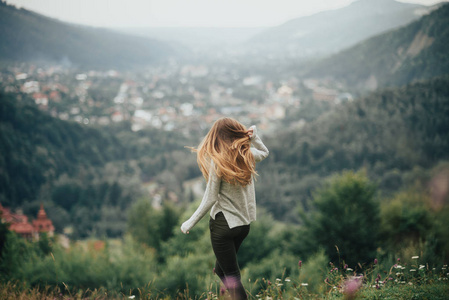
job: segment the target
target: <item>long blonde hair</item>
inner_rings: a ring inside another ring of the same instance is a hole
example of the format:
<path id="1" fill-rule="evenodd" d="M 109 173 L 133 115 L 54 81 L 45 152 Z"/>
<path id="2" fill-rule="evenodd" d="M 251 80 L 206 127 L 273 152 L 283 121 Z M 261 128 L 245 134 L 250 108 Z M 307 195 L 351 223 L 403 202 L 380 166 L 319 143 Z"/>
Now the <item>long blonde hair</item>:
<path id="1" fill-rule="evenodd" d="M 252 182 L 252 174 L 257 175 L 255 168 L 255 158 L 250 150 L 251 142 L 246 127 L 234 119 L 225 117 L 217 120 L 202 141 L 197 149 L 191 149 L 197 153 L 197 161 L 200 169 L 204 177 L 208 180 L 210 175 L 209 173 L 212 161 L 214 162 L 214 170 L 219 178 L 231 184 L 238 184 L 242 186 L 246 186 Z"/>

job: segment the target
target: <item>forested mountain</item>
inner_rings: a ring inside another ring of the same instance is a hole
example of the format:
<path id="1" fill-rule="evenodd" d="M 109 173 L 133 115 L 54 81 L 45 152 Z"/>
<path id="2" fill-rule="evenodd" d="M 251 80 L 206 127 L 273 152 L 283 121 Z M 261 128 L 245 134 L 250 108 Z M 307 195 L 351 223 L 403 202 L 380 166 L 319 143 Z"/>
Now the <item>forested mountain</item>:
<path id="1" fill-rule="evenodd" d="M 407 86 L 379 91 L 358 100 L 341 105 L 333 111 L 297 130 L 281 132 L 267 141 L 270 151 L 268 162 L 261 165 L 257 191 L 258 203 L 266 207 L 278 218 L 284 218 L 298 213 L 292 207 L 300 203 L 305 204 L 314 189 L 318 188 L 326 176 L 346 170 L 357 170 L 365 168 L 370 178 L 377 182 L 382 193 L 387 194 L 396 192 L 408 184 L 413 184 L 415 179 L 425 175 L 425 171 L 441 161 L 449 159 L 449 76 L 416 83 Z"/>
<path id="2" fill-rule="evenodd" d="M 341 50 L 382 32 L 404 25 L 418 18 L 430 8 L 419 5 L 398 2 L 393 0 L 358 0 L 346 7 L 339 9 L 326 11 L 312 15 L 291 20 L 282 25 L 268 29 L 251 39 L 250 45 L 263 48 L 267 51 L 287 51 L 301 56 L 317 54 L 335 53 Z"/>
<path id="3" fill-rule="evenodd" d="M 369 39 L 353 47 L 319 62 L 309 69 L 306 76 L 313 77 L 331 77 L 351 88 L 368 89 L 375 89 L 379 87 L 403 85 L 418 79 L 429 79 L 435 76 L 440 76 L 449 73 L 449 23 L 449 4 L 445 4 L 438 9 L 416 21 L 404 27 Z"/>
<path id="4" fill-rule="evenodd" d="M 143 130 L 135 133 L 130 130 L 130 125 L 126 123 L 120 125 L 99 129 L 57 119 L 39 110 L 32 100 L 28 99 L 26 95 L 18 96 L 0 93 L 0 201 L 3 206 L 14 208 L 21 207 L 26 214 L 35 215 L 40 203 L 44 203 L 48 214 L 59 232 L 64 227 L 75 223 L 74 238 L 92 235 L 120 236 L 126 228 L 126 209 L 137 199 L 143 195 L 142 182 L 151 179 L 156 180 L 168 190 L 173 191 L 182 197 L 180 182 L 199 175 L 194 156 L 183 147 L 189 143 L 180 135 L 156 130 Z M 176 167 L 183 169 L 175 171 Z"/>
<path id="5" fill-rule="evenodd" d="M 66 23 L 23 9 L 19 9 L 0 1 L 0 38 L 2 45 L 0 49 L 0 57 L 2 61 L 15 61 L 19 62 L 28 61 L 62 62 L 71 65 L 94 68 L 130 67 L 155 63 L 166 58 L 177 54 L 174 49 L 165 42 L 141 37 L 132 36 L 106 29 L 90 27 Z"/>

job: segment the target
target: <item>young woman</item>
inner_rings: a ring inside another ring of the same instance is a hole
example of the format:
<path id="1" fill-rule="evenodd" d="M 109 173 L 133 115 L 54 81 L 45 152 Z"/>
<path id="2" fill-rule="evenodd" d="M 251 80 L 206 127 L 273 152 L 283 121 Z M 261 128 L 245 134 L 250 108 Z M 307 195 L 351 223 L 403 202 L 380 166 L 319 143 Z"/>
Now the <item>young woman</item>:
<path id="1" fill-rule="evenodd" d="M 181 227 L 182 232 L 187 234 L 211 208 L 209 225 L 212 247 L 216 257 L 215 271 L 231 295 L 233 299 L 248 299 L 241 281 L 240 272 L 237 259 L 237 253 L 241 244 L 248 234 L 250 229 L 250 223 L 256 219 L 256 208 L 254 184 L 255 166 L 256 162 L 260 162 L 268 156 L 269 152 L 258 136 L 256 127 L 252 126 L 248 129 L 236 120 L 229 118 L 221 118 L 215 122 L 210 130 L 196 150 L 198 165 L 207 182 L 207 186 L 201 204 L 195 212 Z"/>

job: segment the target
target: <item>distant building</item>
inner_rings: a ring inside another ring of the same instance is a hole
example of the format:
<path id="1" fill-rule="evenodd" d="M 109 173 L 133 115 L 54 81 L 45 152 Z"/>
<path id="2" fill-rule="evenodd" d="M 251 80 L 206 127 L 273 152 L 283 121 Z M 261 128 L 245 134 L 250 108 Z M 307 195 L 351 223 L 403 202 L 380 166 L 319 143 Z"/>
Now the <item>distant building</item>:
<path id="1" fill-rule="evenodd" d="M 322 87 L 315 87 L 313 90 L 313 99 L 319 101 L 323 101 L 334 102 L 338 95 L 338 92 L 335 90 Z"/>
<path id="2" fill-rule="evenodd" d="M 42 204 L 41 203 L 40 209 L 38 213 L 37 219 L 32 221 L 34 229 L 38 234 L 43 232 L 48 233 L 51 237 L 54 233 L 54 229 L 55 230 L 51 220 L 49 219 L 48 218 Z"/>
<path id="3" fill-rule="evenodd" d="M 46 233 L 50 236 L 54 236 L 54 227 L 51 220 L 47 216 L 42 204 L 38 213 L 37 219 L 32 222 L 34 224 L 30 224 L 27 217 L 20 211 L 17 213 L 12 213 L 9 208 L 4 208 L 0 203 L 1 221 L 3 223 L 9 223 L 10 225 L 9 230 L 13 231 L 25 238 L 30 239 L 38 239 L 40 233 Z"/>
<path id="4" fill-rule="evenodd" d="M 40 88 L 39 83 L 38 81 L 28 81 L 24 83 L 21 88 L 22 92 L 29 94 L 33 93 L 37 93 L 40 92 Z"/>

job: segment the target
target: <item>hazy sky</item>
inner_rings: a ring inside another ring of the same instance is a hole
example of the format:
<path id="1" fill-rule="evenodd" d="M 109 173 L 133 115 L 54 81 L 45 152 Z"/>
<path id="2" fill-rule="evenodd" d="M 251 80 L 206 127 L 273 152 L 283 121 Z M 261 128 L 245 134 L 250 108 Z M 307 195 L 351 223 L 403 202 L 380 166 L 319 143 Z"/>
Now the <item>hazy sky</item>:
<path id="1" fill-rule="evenodd" d="M 164 26 L 173 27 L 177 26 L 202 27 L 248 27 L 271 26 L 279 25 L 293 18 L 312 14 L 325 10 L 341 8 L 355 1 L 352 0 L 224 0 L 9 0 L 5 2 L 65 21 L 93 26 L 108 27 L 154 26 Z M 401 2 L 417 3 L 428 5 L 443 2 L 442 0 L 401 0 Z"/>

